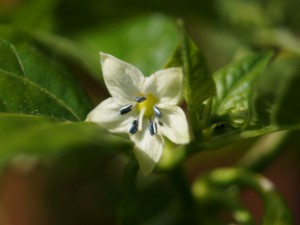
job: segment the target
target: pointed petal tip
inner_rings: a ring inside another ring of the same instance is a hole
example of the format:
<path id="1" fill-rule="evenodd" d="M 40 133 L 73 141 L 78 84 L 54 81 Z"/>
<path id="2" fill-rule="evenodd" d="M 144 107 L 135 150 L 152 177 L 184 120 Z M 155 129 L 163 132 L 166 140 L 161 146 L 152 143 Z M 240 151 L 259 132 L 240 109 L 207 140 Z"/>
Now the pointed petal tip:
<path id="1" fill-rule="evenodd" d="M 163 138 L 159 135 L 151 136 L 149 132 L 147 131 L 146 134 L 144 129 L 143 132 L 138 133 L 131 137 L 131 141 L 135 142 L 134 154 L 139 164 L 140 168 L 142 172 L 145 176 L 149 175 L 153 170 L 160 159 L 161 158 L 164 147 Z M 140 133 L 144 133 L 144 135 L 142 134 Z"/>
<path id="2" fill-rule="evenodd" d="M 99 53 L 100 56 L 104 57 L 108 55 L 108 54 L 101 51 Z"/>
<path id="3" fill-rule="evenodd" d="M 152 159 L 143 151 L 137 148 L 135 148 L 134 151 L 135 157 L 136 157 L 139 164 L 140 169 L 143 174 L 143 175 L 147 177 L 152 172 L 155 167 L 155 166 L 157 163 Z"/>
<path id="4" fill-rule="evenodd" d="M 101 51 L 99 52 L 100 58 L 101 63 L 103 63 L 105 59 L 109 58 L 110 56 L 110 55 L 105 53 Z"/>
<path id="5" fill-rule="evenodd" d="M 190 136 L 189 125 L 186 116 L 184 112 L 180 107 L 176 106 L 169 106 L 165 105 L 160 107 L 160 111 L 161 110 L 163 115 L 164 115 L 160 120 L 163 124 L 165 126 L 161 126 L 159 130 L 160 130 L 160 134 L 166 137 L 171 141 L 176 144 L 185 144 L 189 143 L 191 138 Z"/>
<path id="6" fill-rule="evenodd" d="M 85 121 L 88 122 L 92 122 L 92 115 L 94 110 L 93 110 L 87 114 Z"/>

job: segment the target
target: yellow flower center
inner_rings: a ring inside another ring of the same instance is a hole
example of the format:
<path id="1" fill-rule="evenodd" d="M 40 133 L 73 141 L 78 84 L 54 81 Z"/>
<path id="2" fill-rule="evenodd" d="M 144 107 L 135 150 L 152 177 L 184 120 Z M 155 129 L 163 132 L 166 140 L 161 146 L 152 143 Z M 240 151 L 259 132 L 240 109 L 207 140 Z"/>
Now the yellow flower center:
<path id="1" fill-rule="evenodd" d="M 153 110 L 153 106 L 158 102 L 158 99 L 151 94 L 147 94 L 149 95 L 145 96 L 146 98 L 146 100 L 140 103 L 138 103 L 138 110 L 141 111 L 144 107 L 145 109 L 144 116 L 150 117 L 153 116 L 154 112 Z"/>

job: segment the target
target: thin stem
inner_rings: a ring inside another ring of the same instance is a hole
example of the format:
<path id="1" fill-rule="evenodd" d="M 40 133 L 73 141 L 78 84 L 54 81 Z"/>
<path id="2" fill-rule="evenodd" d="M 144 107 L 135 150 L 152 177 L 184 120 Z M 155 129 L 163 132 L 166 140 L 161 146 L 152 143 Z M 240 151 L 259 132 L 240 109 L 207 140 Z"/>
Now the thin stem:
<path id="1" fill-rule="evenodd" d="M 138 164 L 135 158 L 136 157 L 132 157 L 128 163 L 124 174 L 123 183 L 123 194 L 121 206 L 121 210 L 120 214 L 121 224 L 126 225 L 132 225 L 137 224 L 137 216 L 134 214 L 137 212 L 136 185 L 136 180 L 138 169 L 139 169 Z"/>
<path id="2" fill-rule="evenodd" d="M 279 131 L 281 132 L 276 132 L 263 137 L 260 139 L 258 141 L 236 164 L 239 167 L 241 167 L 249 169 L 253 171 L 261 171 L 269 165 L 269 163 L 273 161 L 280 153 L 283 148 L 283 147 L 287 142 L 289 139 L 291 132 L 289 131 Z"/>
<path id="3" fill-rule="evenodd" d="M 186 222 L 186 224 L 195 224 L 196 219 L 195 208 L 195 204 L 193 196 L 191 192 L 190 185 L 182 167 L 183 166 L 178 166 L 176 167 L 170 171 L 169 176 L 177 191 L 179 196 L 182 203 L 183 212 L 183 216 Z"/>

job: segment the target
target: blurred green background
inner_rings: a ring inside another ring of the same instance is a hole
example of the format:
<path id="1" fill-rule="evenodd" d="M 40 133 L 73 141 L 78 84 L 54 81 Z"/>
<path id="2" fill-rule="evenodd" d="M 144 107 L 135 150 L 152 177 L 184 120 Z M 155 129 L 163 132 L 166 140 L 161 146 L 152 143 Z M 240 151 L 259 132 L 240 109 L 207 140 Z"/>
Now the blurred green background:
<path id="1" fill-rule="evenodd" d="M 51 49 L 58 58 L 64 62 L 79 79 L 92 100 L 91 107 L 107 97 L 108 93 L 102 82 L 99 60 L 99 51 L 106 52 L 135 65 L 147 75 L 163 67 L 176 45 L 178 40 L 176 20 L 182 18 L 190 34 L 202 51 L 211 71 L 215 71 L 235 59 L 250 52 L 269 48 L 273 49 L 283 56 L 300 55 L 300 0 L 226 0 L 198 1 L 194 0 L 176 1 L 167 0 L 163 1 L 111 0 L 0 0 L 0 23 L 22 30 L 30 35 L 42 48 Z M 123 213 L 120 209 L 122 202 L 122 175 L 128 159 L 124 156 L 98 150 L 98 146 L 82 146 L 41 159 L 23 155 L 16 157 L 3 170 L 0 182 L 0 225 L 26 225 L 55 224 L 74 225 L 119 224 L 118 216 Z M 146 178 L 141 175 L 138 180 L 139 196 L 138 201 L 143 213 L 136 216 L 140 224 L 183 224 L 184 218 L 164 218 L 167 210 L 166 206 L 172 202 L 174 212 L 181 210 L 177 206 L 176 190 L 174 190 L 168 177 L 162 174 L 157 174 Z M 296 221 L 300 224 L 299 212 L 300 208 L 299 195 L 299 132 L 295 131 L 269 167 L 263 169 L 264 174 L 272 180 L 285 198 L 295 217 Z M 256 140 L 250 139 L 216 151 L 200 152 L 183 164 L 191 183 L 200 173 L 222 166 L 231 166 Z M 247 205 L 256 216 L 257 220 L 262 216 L 262 203 L 251 193 L 245 193 L 243 198 Z M 135 210 L 134 205 L 128 205 L 127 210 Z"/>

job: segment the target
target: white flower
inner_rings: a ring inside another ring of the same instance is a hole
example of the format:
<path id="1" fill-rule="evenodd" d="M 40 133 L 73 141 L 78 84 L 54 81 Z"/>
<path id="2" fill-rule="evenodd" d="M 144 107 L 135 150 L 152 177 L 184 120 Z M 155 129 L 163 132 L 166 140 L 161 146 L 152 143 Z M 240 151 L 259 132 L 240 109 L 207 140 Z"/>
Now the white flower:
<path id="1" fill-rule="evenodd" d="M 108 54 L 100 53 L 102 69 L 104 80 L 109 92 L 112 96 L 102 102 L 88 114 L 87 121 L 97 122 L 103 127 L 113 133 L 128 133 L 130 138 L 135 144 L 135 155 L 144 174 L 149 174 L 161 157 L 164 147 L 164 140 L 162 136 L 166 137 L 171 141 L 177 144 L 187 144 L 190 140 L 187 120 L 183 110 L 177 106 L 181 98 L 183 82 L 183 77 L 181 68 L 171 68 L 159 71 L 153 74 L 149 77 L 144 77 L 142 73 L 135 67 Z"/>

